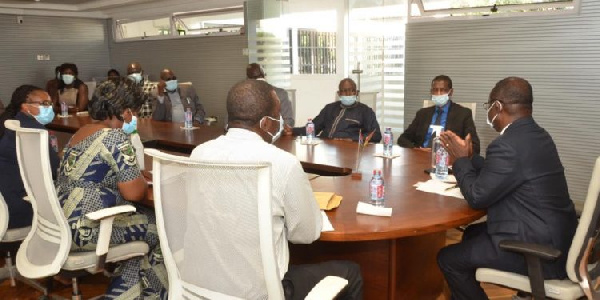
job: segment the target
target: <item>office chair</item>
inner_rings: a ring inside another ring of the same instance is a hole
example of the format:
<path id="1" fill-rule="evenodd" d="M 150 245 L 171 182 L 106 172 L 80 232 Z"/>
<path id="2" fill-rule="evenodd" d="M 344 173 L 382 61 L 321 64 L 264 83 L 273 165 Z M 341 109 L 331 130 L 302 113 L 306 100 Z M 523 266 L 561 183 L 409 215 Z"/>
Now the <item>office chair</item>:
<path id="1" fill-rule="evenodd" d="M 476 276 L 478 281 L 492 283 L 531 293 L 535 299 L 543 299 L 547 296 L 554 299 L 577 299 L 585 296 L 589 299 L 600 299 L 600 293 L 597 289 L 598 277 L 600 270 L 593 258 L 593 250 L 600 232 L 600 170 L 600 156 L 596 161 L 583 210 L 567 257 L 566 268 L 568 278 L 563 280 L 544 280 L 542 273 L 541 260 L 553 260 L 560 256 L 561 252 L 549 246 L 508 240 L 500 242 L 500 248 L 510 251 L 521 253 L 525 256 L 528 267 L 528 276 L 486 268 L 477 269 Z"/>
<path id="2" fill-rule="evenodd" d="M 64 215 L 56 193 L 52 178 L 48 153 L 48 134 L 47 130 L 21 128 L 19 122 L 14 120 L 9 120 L 4 122 L 7 128 L 16 132 L 16 147 L 21 176 L 29 199 L 32 205 L 34 213 L 31 230 L 19 248 L 16 259 L 17 269 L 22 276 L 32 279 L 49 277 L 59 273 L 72 278 L 73 288 L 72 300 L 82 299 L 78 286 L 77 277 L 91 273 L 103 272 L 105 263 L 119 261 L 146 254 L 148 250 L 148 246 L 145 242 L 137 241 L 109 247 L 113 220 L 118 214 L 134 212 L 136 207 L 128 205 L 102 209 L 85 215 L 90 219 L 100 221 L 100 230 L 96 251 L 78 252 L 69 253 L 72 242 L 71 230 Z"/>
<path id="3" fill-rule="evenodd" d="M 271 207 L 271 164 L 262 162 L 243 163 L 196 161 L 185 157 L 166 154 L 154 149 L 146 149 L 145 153 L 153 158 L 153 188 L 158 232 L 169 279 L 169 299 L 257 299 L 267 297 L 272 300 L 284 300 L 284 295 L 274 249 Z M 307 299 L 332 299 L 347 284 L 347 280 L 337 277 L 333 277 L 319 283 Z M 256 228 L 254 235 L 239 231 L 238 228 Z"/>

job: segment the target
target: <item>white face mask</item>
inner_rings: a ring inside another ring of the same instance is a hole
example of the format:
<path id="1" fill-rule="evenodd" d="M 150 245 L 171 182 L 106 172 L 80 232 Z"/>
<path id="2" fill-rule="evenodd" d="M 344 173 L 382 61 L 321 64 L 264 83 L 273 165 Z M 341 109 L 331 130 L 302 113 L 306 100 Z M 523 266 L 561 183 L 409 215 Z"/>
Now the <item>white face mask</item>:
<path id="1" fill-rule="evenodd" d="M 436 106 L 441 107 L 445 105 L 449 100 L 449 95 L 447 94 L 443 94 L 445 95 L 432 95 L 431 98 L 432 101 Z"/>
<path id="2" fill-rule="evenodd" d="M 272 133 L 266 130 L 264 131 L 266 132 L 272 137 L 271 144 L 275 143 L 280 137 L 284 129 L 284 121 L 281 115 L 280 116 L 279 120 L 276 119 L 269 116 L 262 117 L 264 121 L 264 118 L 268 118 L 274 121 L 279 121 L 279 129 L 277 133 L 276 134 L 272 134 Z M 262 119 L 261 121 L 261 129 L 262 127 Z"/>
<path id="3" fill-rule="evenodd" d="M 489 116 L 489 111 L 493 108 L 494 104 L 498 101 L 494 101 L 494 103 L 492 103 L 486 112 L 486 121 L 489 126 L 494 130 L 493 123 L 498 116 L 499 114 L 499 112 L 493 117 L 491 121 L 489 119 L 488 114 Z M 500 106 L 499 110 L 503 109 L 502 108 L 502 104 L 500 103 L 499 102 Z"/>

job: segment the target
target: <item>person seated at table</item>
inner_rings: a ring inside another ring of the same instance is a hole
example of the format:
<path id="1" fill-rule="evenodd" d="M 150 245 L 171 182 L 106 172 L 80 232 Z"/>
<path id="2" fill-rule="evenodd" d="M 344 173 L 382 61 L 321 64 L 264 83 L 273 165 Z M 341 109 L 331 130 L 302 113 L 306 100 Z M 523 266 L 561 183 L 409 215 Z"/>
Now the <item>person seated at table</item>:
<path id="1" fill-rule="evenodd" d="M 288 266 L 289 260 L 288 241 L 294 243 L 310 243 L 319 238 L 322 225 L 322 218 L 311 187 L 299 161 L 295 156 L 272 145 L 280 135 L 283 129 L 283 120 L 280 114 L 280 103 L 274 88 L 266 82 L 255 80 L 245 80 L 233 86 L 227 95 L 228 129 L 226 135 L 199 145 L 193 150 L 190 157 L 194 159 L 245 162 L 267 161 L 272 163 L 273 219 L 273 235 L 276 242 L 275 250 L 286 299 L 304 299 L 313 286 L 326 276 L 330 275 L 342 277 L 349 281 L 348 286 L 343 290 L 338 299 L 362 299 L 362 278 L 359 265 L 345 261 L 333 261 L 311 265 Z M 251 295 L 234 295 L 247 299 L 265 299 L 268 292 L 254 290 Z M 251 234 L 257 228 L 239 228 L 239 230 L 246 230 Z M 260 264 L 260 256 L 255 255 L 250 258 Z M 237 282 L 226 282 L 227 286 Z"/>
<path id="2" fill-rule="evenodd" d="M 441 133 L 442 143 L 449 152 L 458 186 L 470 207 L 487 211 L 487 222 L 468 226 L 460 243 L 445 247 L 438 253 L 438 264 L 446 279 L 453 299 L 487 299 L 485 292 L 476 280 L 476 268 L 490 268 L 527 275 L 527 266 L 522 254 L 499 249 L 499 243 L 503 240 L 514 240 L 551 246 L 563 253 L 554 261 L 541 261 L 544 279 L 563 279 L 567 277 L 565 266 L 567 255 L 577 224 L 577 220 L 573 203 L 570 198 L 564 172 L 556 146 L 548 132 L 538 125 L 532 117 L 532 88 L 527 80 L 516 77 L 508 77 L 498 82 L 490 93 L 487 104 L 487 123 L 500 134 L 487 148 L 485 159 L 474 153 L 470 134 L 464 139 L 451 131 Z"/>
<path id="3" fill-rule="evenodd" d="M 143 118 L 152 118 L 154 97 L 151 92 L 154 87 L 154 83 L 145 80 L 144 72 L 140 63 L 136 62 L 131 62 L 127 67 L 127 76 L 130 80 L 134 81 L 138 88 L 142 90 L 142 94 L 143 102 L 141 109 L 138 113 L 138 117 Z"/>
<path id="4" fill-rule="evenodd" d="M 69 107 L 69 112 L 71 113 L 87 111 L 89 99 L 88 98 L 88 87 L 84 82 L 77 78 L 78 74 L 78 70 L 76 65 L 71 63 L 63 63 L 60 68 L 61 79 L 58 82 L 57 91 L 51 96 L 54 102 L 54 110 L 60 113 L 61 109 L 60 103 L 63 102 Z"/>
<path id="5" fill-rule="evenodd" d="M 288 93 L 283 88 L 274 87 L 281 104 L 281 114 L 284 120 L 285 125 L 289 127 L 293 127 L 295 123 L 294 117 L 294 113 L 291 102 L 289 99 Z M 253 79 L 266 81 L 265 77 L 266 75 L 264 71 L 260 65 L 256 63 L 250 63 L 246 68 L 246 74 L 248 79 Z"/>
<path id="6" fill-rule="evenodd" d="M 399 146 L 409 148 L 431 148 L 433 130 L 432 125 L 439 125 L 445 130 L 450 130 L 457 134 L 464 139 L 469 133 L 473 142 L 473 149 L 475 153 L 480 153 L 480 145 L 473 119 L 471 110 L 456 103 L 451 100 L 453 92 L 452 81 L 449 76 L 439 75 L 434 78 L 431 83 L 431 99 L 435 106 L 420 109 L 409 126 L 400 136 L 397 141 Z"/>
<path id="7" fill-rule="evenodd" d="M 16 146 L 16 132 L 5 128 L 4 121 L 9 120 L 18 120 L 21 127 L 26 128 L 45 129 L 44 125 L 52 121 L 54 117 L 54 112 L 52 108 L 52 102 L 49 94 L 42 89 L 31 85 L 24 85 L 17 88 L 12 95 L 11 101 L 2 115 L 0 115 L 0 170 L 0 191 L 8 207 L 9 215 L 8 228 L 18 228 L 31 226 L 33 214 L 32 206 L 28 201 L 22 200 L 26 193 L 21 177 L 17 159 Z M 49 156 L 53 178 L 56 178 L 56 174 L 59 164 L 59 159 L 56 150 L 51 146 L 49 146 Z"/>
<path id="8" fill-rule="evenodd" d="M 46 92 L 51 96 L 53 103 L 58 103 L 58 84 L 61 79 L 61 75 L 60 72 L 61 66 L 59 65 L 55 67 L 55 72 L 54 70 L 55 77 L 47 81 L 46 86 Z"/>
<path id="9" fill-rule="evenodd" d="M 120 73 L 115 69 L 110 69 L 107 73 L 107 79 L 110 80 L 115 80 L 120 79 Z"/>
<path id="10" fill-rule="evenodd" d="M 349 78 L 345 78 L 339 82 L 338 94 L 339 100 L 326 105 L 317 116 L 313 119 L 315 134 L 322 138 L 337 139 L 346 139 L 355 141 L 359 141 L 359 131 L 365 136 L 373 132 L 372 137 L 370 141 L 377 144 L 381 139 L 380 127 L 377 121 L 376 116 L 372 109 L 366 105 L 357 101 L 357 97 L 359 93 L 355 82 Z M 306 135 L 306 131 L 305 127 L 298 127 L 285 130 L 287 135 Z"/>
<path id="11" fill-rule="evenodd" d="M 160 74 L 160 80 L 157 86 L 157 94 L 153 116 L 154 120 L 179 122 L 183 123 L 185 114 L 188 109 L 192 112 L 192 120 L 201 124 L 204 122 L 205 112 L 193 86 L 189 85 L 180 85 L 173 71 L 169 69 L 164 69 Z"/>
<path id="12" fill-rule="evenodd" d="M 148 244 L 150 250 L 145 256 L 133 258 L 122 263 L 113 277 L 106 293 L 107 298 L 125 297 L 127 299 L 166 299 L 167 295 L 166 287 L 167 279 L 159 244 L 154 211 L 134 203 L 145 198 L 147 193 L 147 184 L 138 166 L 135 153 L 130 140 L 121 128 L 132 120 L 132 112 L 140 108 L 142 99 L 138 88 L 129 80 L 117 81 L 108 80 L 101 83 L 96 89 L 89 106 L 89 113 L 93 122 L 82 127 L 75 133 L 65 147 L 56 185 L 58 197 L 72 232 L 72 240 L 71 249 L 75 251 L 90 251 L 96 248 L 99 230 L 99 222 L 88 219 L 85 215 L 103 208 L 131 204 L 138 209 L 135 213 L 117 216 L 113 224 L 111 244 L 142 240 Z"/>

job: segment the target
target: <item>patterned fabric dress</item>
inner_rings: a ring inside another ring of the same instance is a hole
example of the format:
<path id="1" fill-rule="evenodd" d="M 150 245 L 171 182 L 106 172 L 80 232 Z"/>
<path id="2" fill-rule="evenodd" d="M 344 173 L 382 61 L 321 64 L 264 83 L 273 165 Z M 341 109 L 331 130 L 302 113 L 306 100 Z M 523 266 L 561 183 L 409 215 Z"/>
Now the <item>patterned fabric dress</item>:
<path id="1" fill-rule="evenodd" d="M 95 250 L 99 231 L 99 222 L 86 218 L 85 214 L 104 208 L 133 203 L 123 200 L 116 184 L 136 179 L 140 174 L 134 150 L 128 137 L 121 129 L 102 129 L 76 144 L 65 148 L 57 182 L 57 191 L 61 205 L 72 231 L 72 250 L 77 251 Z M 158 239 L 154 214 L 152 210 L 136 205 L 137 212 L 115 218 L 111 239 L 112 245 L 135 241 L 144 241 L 149 245 L 150 251 L 146 256 L 131 259 L 121 263 L 117 269 L 106 294 L 106 299 L 166 299 L 168 282 Z"/>

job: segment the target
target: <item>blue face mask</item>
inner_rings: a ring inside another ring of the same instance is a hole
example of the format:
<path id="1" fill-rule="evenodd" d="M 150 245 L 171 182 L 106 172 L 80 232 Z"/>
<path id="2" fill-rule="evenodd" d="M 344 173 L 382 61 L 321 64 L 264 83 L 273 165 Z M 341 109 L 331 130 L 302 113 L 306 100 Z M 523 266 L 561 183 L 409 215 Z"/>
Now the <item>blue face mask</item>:
<path id="1" fill-rule="evenodd" d="M 166 81 L 166 90 L 169 92 L 175 92 L 177 90 L 178 82 L 177 80 L 168 80 L 170 81 Z"/>
<path id="2" fill-rule="evenodd" d="M 447 94 L 443 94 L 445 95 L 432 95 L 431 98 L 432 101 L 436 106 L 441 107 L 445 105 L 449 100 L 449 95 Z"/>
<path id="3" fill-rule="evenodd" d="M 132 116 L 132 120 L 128 123 L 123 122 L 122 130 L 127 134 L 132 134 L 137 128 L 137 118 L 136 116 Z"/>
<path id="4" fill-rule="evenodd" d="M 350 106 L 354 104 L 357 100 L 357 96 L 356 95 L 353 95 L 349 96 L 341 96 L 339 97 L 342 104 L 346 106 Z"/>
<path id="5" fill-rule="evenodd" d="M 68 85 L 72 84 L 75 78 L 75 76 L 67 74 L 64 74 L 60 77 L 62 77 L 62 82 L 63 80 L 64 84 Z"/>
<path id="6" fill-rule="evenodd" d="M 128 76 L 133 82 L 134 80 L 136 84 L 138 84 L 142 81 L 142 77 L 141 73 L 131 73 L 133 74 L 129 74 Z"/>
<path id="7" fill-rule="evenodd" d="M 41 124 L 44 125 L 51 123 L 55 116 L 52 106 L 40 106 L 39 109 L 39 114 L 33 117 Z"/>

